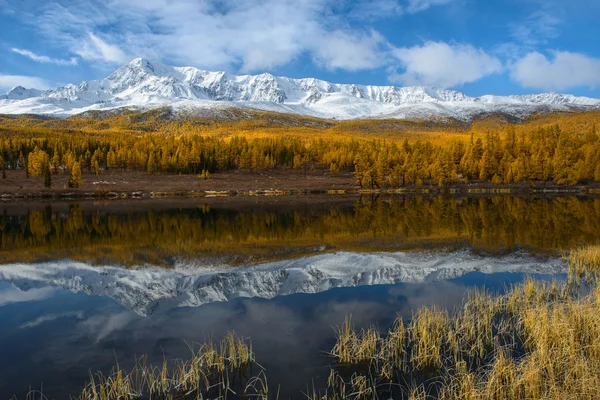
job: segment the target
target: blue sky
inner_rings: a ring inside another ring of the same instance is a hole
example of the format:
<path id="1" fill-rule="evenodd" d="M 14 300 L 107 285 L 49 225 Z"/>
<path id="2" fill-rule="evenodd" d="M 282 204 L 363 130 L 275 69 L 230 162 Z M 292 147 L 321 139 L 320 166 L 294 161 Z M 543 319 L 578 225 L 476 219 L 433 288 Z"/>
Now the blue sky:
<path id="1" fill-rule="evenodd" d="M 600 98 L 600 49 L 597 17 L 600 13 L 600 0 L 224 0 L 0 0 L 0 93 L 18 85 L 43 89 L 93 79 L 100 79 L 137 56 L 174 65 L 184 65 L 239 74 L 268 72 L 291 77 L 315 77 L 335 82 L 386 85 L 426 85 L 457 89 L 471 95 L 494 94 L 502 95 L 556 91 Z"/>

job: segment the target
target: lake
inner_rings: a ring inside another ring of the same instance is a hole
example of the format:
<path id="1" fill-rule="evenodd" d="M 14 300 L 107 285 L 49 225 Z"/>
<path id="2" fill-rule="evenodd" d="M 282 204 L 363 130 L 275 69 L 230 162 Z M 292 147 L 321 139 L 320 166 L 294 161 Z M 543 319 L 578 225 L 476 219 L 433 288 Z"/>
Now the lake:
<path id="1" fill-rule="evenodd" d="M 335 329 L 349 314 L 357 327 L 376 325 L 385 331 L 399 315 L 408 318 L 421 306 L 437 305 L 450 310 L 462 302 L 468 289 L 483 287 L 497 292 L 532 275 L 539 279 L 564 279 L 566 266 L 561 257 L 561 250 L 600 242 L 600 197 L 465 197 L 415 196 L 371 197 L 302 196 L 296 197 L 215 198 L 65 203 L 0 203 L 0 360 L 11 360 L 0 365 L 0 398 L 24 398 L 30 389 L 41 390 L 47 398 L 66 398 L 79 392 L 92 371 L 107 371 L 116 364 L 129 369 L 142 354 L 158 365 L 163 359 L 188 358 L 190 344 L 221 338 L 233 330 L 250 339 L 259 364 L 263 367 L 273 392 L 280 391 L 280 398 L 303 398 L 309 387 L 323 385 L 333 361 L 327 354 L 335 342 Z"/>

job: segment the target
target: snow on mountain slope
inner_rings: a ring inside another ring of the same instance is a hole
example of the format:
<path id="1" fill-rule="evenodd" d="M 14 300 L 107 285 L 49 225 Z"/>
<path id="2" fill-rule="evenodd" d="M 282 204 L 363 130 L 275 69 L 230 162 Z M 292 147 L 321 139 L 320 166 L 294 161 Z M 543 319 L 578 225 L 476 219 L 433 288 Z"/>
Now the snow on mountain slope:
<path id="1" fill-rule="evenodd" d="M 426 87 L 371 86 L 348 84 L 336 84 L 316 79 L 294 79 L 274 76 L 269 74 L 235 76 L 224 72 L 211 72 L 189 67 L 174 67 L 138 58 L 111 74 L 108 78 L 97 81 L 87 81 L 43 92 L 32 89 L 16 88 L 0 99 L 0 113 L 10 114 L 31 113 L 67 116 L 91 110 L 103 110 L 124 107 L 143 108 L 170 105 L 177 109 L 228 107 L 244 107 L 277 112 L 298 114 L 326 118 L 348 119 L 361 118 L 416 118 L 449 117 L 466 120 L 478 115 L 499 112 L 521 117 L 540 111 L 600 109 L 600 100 L 553 93 L 519 96 L 494 96 L 470 97 L 457 91 Z"/>
<path id="2" fill-rule="evenodd" d="M 21 86 L 16 86 L 4 95 L 0 95 L 0 100 L 23 100 L 28 98 L 37 97 L 41 95 L 43 91 L 36 89 L 27 89 Z"/>
<path id="3" fill-rule="evenodd" d="M 257 297 L 269 299 L 276 296 L 298 293 L 316 293 L 339 287 L 351 287 L 365 285 L 392 284 L 402 282 L 416 283 L 456 278 L 474 271 L 486 273 L 513 272 L 552 274 L 564 272 L 566 266 L 561 259 L 542 259 L 526 254 L 517 253 L 501 257 L 483 257 L 465 250 L 446 254 L 430 253 L 356 253 L 342 252 L 331 254 L 324 254 L 293 260 L 273 262 L 242 268 L 225 267 L 218 269 L 187 265 L 181 265 L 171 270 L 151 268 L 126 269 L 104 266 L 93 266 L 72 261 L 49 262 L 36 264 L 12 264 L 0 265 L 0 280 L 8 281 L 21 290 L 25 290 L 48 285 L 94 295 L 107 296 L 140 315 L 148 315 L 156 311 L 183 306 L 194 307 L 217 301 L 226 301 L 239 297 Z"/>

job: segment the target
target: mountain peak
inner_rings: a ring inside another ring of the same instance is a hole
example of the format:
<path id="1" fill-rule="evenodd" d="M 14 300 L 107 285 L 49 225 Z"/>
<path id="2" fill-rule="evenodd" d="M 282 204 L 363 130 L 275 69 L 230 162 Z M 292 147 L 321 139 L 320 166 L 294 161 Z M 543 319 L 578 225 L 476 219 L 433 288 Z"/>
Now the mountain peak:
<path id="1" fill-rule="evenodd" d="M 142 83 L 165 73 L 164 68 L 160 68 L 158 64 L 154 64 L 144 58 L 136 58 L 124 66 L 118 69 L 114 72 L 105 80 L 111 83 L 110 84 L 101 86 L 107 86 L 111 88 L 111 92 L 114 93 L 121 92 L 135 87 Z"/>
<path id="2" fill-rule="evenodd" d="M 553 93 L 516 96 L 491 96 L 471 97 L 458 91 L 426 86 L 400 87 L 333 83 L 313 78 L 295 79 L 275 76 L 269 73 L 236 76 L 228 73 L 206 71 L 191 67 L 174 67 L 140 57 L 134 59 L 114 72 L 105 80 L 83 82 L 78 85 L 71 85 L 45 92 L 22 88 L 16 88 L 0 99 L 9 99 L 0 103 L 0 113 L 37 113 L 71 115 L 92 110 L 110 109 L 122 107 L 139 107 L 144 108 L 171 105 L 177 109 L 234 107 L 251 108 L 275 112 L 306 115 L 323 118 L 347 119 L 370 118 L 408 118 L 412 119 L 451 118 L 467 121 L 476 116 L 501 112 L 521 119 L 536 112 L 600 109 L 600 100 Z M 32 97 L 36 100 L 20 101 Z"/>
<path id="3" fill-rule="evenodd" d="M 28 90 L 24 87 L 19 85 L 14 87 L 7 93 L 7 94 L 15 92 L 22 92 L 26 90 Z"/>
<path id="4" fill-rule="evenodd" d="M 0 96 L 0 99 L 5 98 L 3 99 L 16 100 L 22 100 L 39 96 L 44 92 L 42 90 L 34 89 L 35 88 L 28 89 L 20 85 L 14 87 L 3 96 Z"/>
<path id="5" fill-rule="evenodd" d="M 139 69 L 148 72 L 154 73 L 155 71 L 153 64 L 147 59 L 140 57 L 134 59 L 126 65 L 130 68 L 133 69 Z"/>

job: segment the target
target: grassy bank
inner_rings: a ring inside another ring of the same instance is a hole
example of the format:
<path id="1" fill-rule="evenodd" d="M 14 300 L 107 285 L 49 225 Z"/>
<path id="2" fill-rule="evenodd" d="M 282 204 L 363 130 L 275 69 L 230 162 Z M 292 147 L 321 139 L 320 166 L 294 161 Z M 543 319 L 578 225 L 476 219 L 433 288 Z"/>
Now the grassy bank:
<path id="1" fill-rule="evenodd" d="M 597 274 L 600 269 L 600 245 L 574 249 L 563 256 L 570 266 L 569 279 L 560 283 L 529 280 L 509 288 L 502 294 L 494 294 L 481 290 L 471 291 L 460 308 L 451 312 L 432 307 L 418 309 L 408 322 L 398 318 L 392 328 L 383 333 L 374 327 L 360 330 L 354 330 L 350 316 L 337 331 L 337 341 L 330 354 L 334 361 L 326 388 L 313 388 L 310 393 L 298 394 L 298 398 L 334 400 L 340 399 L 462 399 L 466 400 L 493 399 L 600 399 L 600 288 L 597 284 Z M 77 398 L 82 400 L 131 399 L 278 398 L 276 391 L 269 392 L 265 372 L 257 368 L 253 371 L 255 378 L 249 378 L 255 357 L 248 342 L 231 334 L 219 344 L 201 345 L 190 361 L 180 361 L 160 367 L 147 366 L 143 358 L 132 372 L 126 373 L 117 368 L 109 375 L 94 375 Z"/>
<path id="2" fill-rule="evenodd" d="M 382 334 L 376 328 L 353 330 L 350 319 L 339 329 L 337 342 L 331 352 L 339 366 L 331 371 L 327 390 L 313 393 L 313 399 L 366 399 L 407 397 L 411 399 L 437 398 L 442 399 L 594 399 L 600 397 L 600 290 L 596 284 L 600 261 L 600 246 L 593 246 L 574 250 L 564 255 L 570 266 L 569 279 L 564 283 L 527 281 L 498 296 L 481 291 L 471 292 L 462 307 L 452 314 L 435 308 L 422 308 L 407 322 L 398 319 L 392 329 Z"/>

